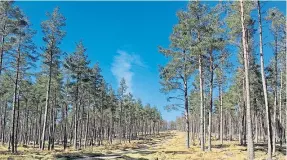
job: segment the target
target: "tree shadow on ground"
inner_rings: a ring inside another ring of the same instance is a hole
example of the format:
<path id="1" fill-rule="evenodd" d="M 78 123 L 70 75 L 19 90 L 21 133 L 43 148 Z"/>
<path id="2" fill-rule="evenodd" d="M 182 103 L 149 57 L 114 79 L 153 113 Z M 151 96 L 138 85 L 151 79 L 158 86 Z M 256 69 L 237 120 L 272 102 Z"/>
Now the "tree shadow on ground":
<path id="1" fill-rule="evenodd" d="M 194 154 L 192 152 L 188 151 L 163 151 L 164 153 L 168 154 L 172 153 L 170 154 Z"/>
<path id="2" fill-rule="evenodd" d="M 268 145 L 265 143 L 266 144 L 262 143 L 257 143 L 255 144 L 254 145 L 254 152 L 258 151 L 265 152 L 266 152 L 267 155 L 268 149 Z M 282 147 L 276 146 L 276 152 L 279 152 L 283 154 L 284 155 L 286 155 L 286 147 L 284 147 L 284 144 Z M 241 151 L 247 151 L 247 148 L 241 148 L 243 149 L 238 149 Z M 243 145 L 236 145 L 239 146 L 245 146 Z"/>
<path id="3" fill-rule="evenodd" d="M 27 152 L 20 151 L 14 152 L 16 153 L 11 153 L 11 151 L 0 151 L 0 155 L 15 155 L 15 156 L 19 155 L 19 156 L 27 154 L 25 153 Z"/>
<path id="4" fill-rule="evenodd" d="M 98 153 L 59 153 L 61 154 L 56 154 L 54 157 L 57 159 L 68 159 L 66 160 L 74 159 L 89 158 L 95 158 L 95 159 L 100 156 L 104 156 L 104 154 Z"/>
<path id="5" fill-rule="evenodd" d="M 150 159 L 142 158 L 135 158 L 128 156 L 124 156 L 119 159 L 130 160 L 148 160 Z"/>
<path id="6" fill-rule="evenodd" d="M 222 144 L 218 144 L 216 145 L 212 145 L 212 148 L 226 148 L 230 147 L 230 144 L 224 144 L 220 145 Z"/>
<path id="7" fill-rule="evenodd" d="M 256 149 L 266 152 L 268 151 L 268 145 L 265 143 L 266 144 L 262 143 L 259 143 L 255 144 L 255 148 Z M 280 143 L 276 143 L 276 151 L 277 151 L 283 154 L 284 155 L 286 155 L 286 145 L 282 144 L 281 148 L 278 144 Z M 256 147 L 260 146 L 258 147 L 261 147 L 259 149 L 257 148 Z"/>

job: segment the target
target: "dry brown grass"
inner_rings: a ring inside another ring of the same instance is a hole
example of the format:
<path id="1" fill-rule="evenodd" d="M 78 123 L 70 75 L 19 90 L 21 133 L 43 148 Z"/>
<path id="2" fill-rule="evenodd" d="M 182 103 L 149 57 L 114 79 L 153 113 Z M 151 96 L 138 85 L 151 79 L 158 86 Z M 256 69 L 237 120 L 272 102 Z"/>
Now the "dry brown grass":
<path id="1" fill-rule="evenodd" d="M 207 152 L 201 152 L 198 142 L 197 142 L 188 150 L 185 145 L 186 144 L 185 139 L 185 133 L 181 132 L 174 132 L 175 136 L 171 139 L 168 140 L 161 145 L 151 149 L 151 154 L 145 155 L 138 153 L 134 156 L 130 153 L 129 156 L 134 157 L 144 157 L 149 159 L 170 160 L 202 160 L 200 159 L 209 160 L 242 160 L 247 159 L 246 154 L 247 156 L 247 150 L 245 146 L 240 146 L 237 141 L 224 141 L 224 145 L 221 146 L 219 141 L 212 141 L 213 148 L 211 152 L 205 151 Z M 266 147 L 256 146 L 255 149 L 255 159 L 260 160 L 264 160 L 267 158 L 266 151 Z M 284 153 L 278 152 L 274 155 L 273 159 L 284 159 Z"/>
<path id="2" fill-rule="evenodd" d="M 77 151 L 71 149 L 64 151 L 61 146 L 56 146 L 55 151 L 42 151 L 36 148 L 31 147 L 19 147 L 18 149 L 19 153 L 14 155 L 7 151 L 7 147 L 0 146 L 0 159 L 13 159 L 17 160 L 28 159 L 66 159 L 71 159 L 89 157 L 94 157 L 108 155 L 115 155 L 122 156 L 121 160 L 133 160 L 137 159 L 148 160 L 152 160 L 156 159 L 161 160 L 202 160 L 200 159 L 209 160 L 242 160 L 246 159 L 247 152 L 246 147 L 239 145 L 237 141 L 224 141 L 224 145 L 222 147 L 219 141 L 212 141 L 213 148 L 211 152 L 202 152 L 197 141 L 189 150 L 185 146 L 185 133 L 181 132 L 166 132 L 161 134 L 154 137 L 148 136 L 139 140 L 135 140 L 130 143 L 127 142 L 120 144 L 116 141 L 113 145 L 107 144 L 97 147 L 90 147 Z M 258 160 L 263 160 L 267 158 L 266 151 L 266 146 L 258 145 L 255 148 L 255 158 Z M 274 155 L 274 159 L 284 159 L 284 153 L 278 152 Z"/>

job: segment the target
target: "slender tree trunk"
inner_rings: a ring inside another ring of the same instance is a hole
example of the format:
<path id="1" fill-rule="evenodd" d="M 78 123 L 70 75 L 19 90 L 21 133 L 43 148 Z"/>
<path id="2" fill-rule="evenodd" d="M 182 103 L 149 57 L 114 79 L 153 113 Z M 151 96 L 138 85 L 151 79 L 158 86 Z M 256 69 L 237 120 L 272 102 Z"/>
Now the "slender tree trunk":
<path id="1" fill-rule="evenodd" d="M 17 59 L 16 74 L 15 78 L 14 91 L 13 106 L 12 123 L 12 132 L 11 137 L 12 135 L 11 139 L 12 153 L 18 152 L 15 150 L 17 146 L 16 147 L 15 140 L 15 123 L 16 109 L 17 101 L 17 97 L 19 98 L 18 94 L 17 96 L 18 90 L 18 86 L 20 67 L 21 53 L 20 49 L 20 45 L 18 45 L 17 53 L 18 51 Z M 20 39 L 21 41 L 21 36 Z M 16 128 L 17 130 L 17 127 Z"/>
<path id="2" fill-rule="evenodd" d="M 283 79 L 282 70 L 280 73 L 280 82 L 279 97 L 279 121 L 278 125 L 280 126 L 279 130 L 280 134 L 279 132 L 280 137 L 279 135 L 280 145 L 280 150 L 282 147 L 282 142 L 283 136 L 284 132 L 283 134 L 282 118 L 282 93 L 283 83 Z"/>
<path id="3" fill-rule="evenodd" d="M 111 123 L 110 136 L 109 141 L 110 139 L 110 143 L 111 145 L 113 141 L 114 127 L 114 114 L 112 110 L 111 113 Z"/>
<path id="4" fill-rule="evenodd" d="M 3 68 L 3 64 L 4 50 L 5 36 L 6 35 L 2 35 L 1 42 L 2 43 L 0 55 L 0 76 L 1 76 Z M 3 23 L 5 23 L 3 29 L 5 32 L 6 21 Z"/>
<path id="5" fill-rule="evenodd" d="M 5 141 L 5 136 L 6 122 L 6 114 L 7 116 L 6 112 L 8 104 L 7 106 L 7 101 L 6 99 L 4 106 L 5 104 L 4 108 L 4 112 L 3 115 L 4 113 L 2 128 L 2 136 L 1 134 L 2 141 L 2 145 L 4 145 Z"/>
<path id="6" fill-rule="evenodd" d="M 51 58 L 49 66 L 49 78 L 47 83 L 46 100 L 45 104 L 44 119 L 42 132 L 41 143 L 41 150 L 44 150 L 45 146 L 45 136 L 47 123 L 48 115 L 49 102 L 50 98 L 51 81 L 52 75 L 52 69 L 53 55 L 51 51 L 50 56 Z"/>
<path id="7" fill-rule="evenodd" d="M 239 113 L 238 118 L 238 135 L 239 139 L 238 139 L 241 146 L 243 144 L 242 137 L 242 129 L 243 131 L 242 126 L 242 122 L 243 124 L 242 119 L 242 112 L 243 114 L 242 110 L 243 106 L 242 108 L 242 99 L 243 98 L 239 97 L 239 101 L 238 104 L 239 108 L 238 109 Z"/>
<path id="8" fill-rule="evenodd" d="M 78 132 L 78 102 L 79 104 L 78 100 L 79 88 L 79 83 L 78 85 L 79 81 L 79 75 L 77 75 L 76 91 L 75 107 L 75 111 L 74 115 L 75 119 L 74 124 L 74 149 L 78 150 L 76 149 L 78 149 L 77 143 L 78 139 L 77 140 L 78 136 L 77 138 L 78 134 L 77 136 Z"/>
<path id="9" fill-rule="evenodd" d="M 209 118 L 208 133 L 208 151 L 211 151 L 211 140 L 212 124 L 212 115 L 213 99 L 213 60 L 212 49 L 210 52 L 210 94 L 209 92 L 210 96 L 210 100 L 209 113 Z"/>
<path id="10" fill-rule="evenodd" d="M 222 76 L 221 74 L 219 85 L 219 91 L 220 107 L 220 140 L 222 146 L 223 144 L 223 98 L 222 83 Z M 220 69 L 221 71 L 223 70 L 221 69 Z M 221 73 L 222 75 L 222 72 Z"/>
<path id="11" fill-rule="evenodd" d="M 186 55 L 184 52 L 184 71 L 183 75 L 184 91 L 184 100 L 185 112 L 186 130 L 186 142 L 187 148 L 190 148 L 190 131 L 189 114 L 188 97 L 188 90 L 187 79 L 187 75 L 186 70 L 187 72 L 186 63 Z"/>
<path id="12" fill-rule="evenodd" d="M 268 144 L 268 159 L 271 160 L 272 158 L 272 133 L 271 116 L 270 111 L 268 103 L 268 95 L 266 81 L 264 69 L 264 58 L 263 47 L 262 30 L 261 13 L 261 9 L 260 2 L 259 0 L 257 1 L 258 5 L 258 10 L 259 28 L 260 48 L 260 57 L 261 75 L 263 87 L 264 100 L 266 116 L 266 120 Z"/>
<path id="13" fill-rule="evenodd" d="M 38 146 L 39 140 L 38 142 L 38 138 L 35 137 L 41 133 L 38 133 L 38 127 L 39 127 L 38 123 L 39 119 L 38 120 L 39 116 L 38 118 L 39 107 L 39 103 L 37 101 L 36 104 L 36 109 L 35 122 L 34 120 L 35 126 L 35 130 L 33 138 L 34 136 L 34 143 L 35 141 L 34 148 L 36 143 Z"/>
<path id="14" fill-rule="evenodd" d="M 19 131 L 19 125 L 20 117 L 19 119 L 20 109 L 20 99 L 19 98 L 20 92 L 18 89 L 17 104 L 17 117 L 16 126 L 15 133 L 16 131 L 15 136 L 15 142 L 14 149 L 15 147 L 14 151 L 17 152 L 18 139 Z"/>
<path id="15" fill-rule="evenodd" d="M 84 148 L 86 148 L 87 144 L 87 139 L 89 128 L 89 113 L 87 113 L 86 126 L 84 140 Z"/>
<path id="16" fill-rule="evenodd" d="M 39 145 L 39 149 L 41 149 L 41 131 L 42 117 L 42 107 L 40 104 L 40 109 L 39 118 L 39 122 L 38 123 L 39 127 L 37 128 L 39 128 L 38 135 L 39 133 L 38 137 Z"/>
<path id="17" fill-rule="evenodd" d="M 244 13 L 244 7 L 243 0 L 240 0 L 241 16 L 242 35 L 242 39 L 244 56 L 244 66 L 245 72 L 246 98 L 247 105 L 246 112 L 247 124 L 248 142 L 247 146 L 248 152 L 248 158 L 251 160 L 255 159 L 254 158 L 254 150 L 253 146 L 252 129 L 251 114 L 250 97 L 249 78 L 249 68 L 248 64 L 249 60 L 249 54 L 247 51 L 247 47 L 245 31 L 246 31 L 244 23 L 245 22 Z"/>
<path id="18" fill-rule="evenodd" d="M 68 121 L 67 117 L 69 116 L 67 116 L 68 110 L 68 104 L 64 104 L 63 118 L 64 124 L 63 130 L 64 138 L 64 145 L 63 143 L 64 151 L 67 147 L 67 125 Z"/>
<path id="19" fill-rule="evenodd" d="M 123 106 L 122 102 L 122 98 L 120 101 L 120 110 L 119 119 L 120 127 L 119 131 L 120 129 L 119 136 L 120 144 L 122 141 L 123 132 L 122 119 L 122 112 L 123 114 L 122 109 L 122 104 Z"/>
<path id="20" fill-rule="evenodd" d="M 282 95 L 283 81 L 283 75 L 281 70 L 280 75 L 280 82 L 279 97 L 279 121 L 281 125 L 282 123 Z"/>
<path id="21" fill-rule="evenodd" d="M 254 135 L 255 139 L 255 143 L 258 143 L 258 121 L 257 112 L 254 116 L 255 124 L 255 137 Z"/>
<path id="22" fill-rule="evenodd" d="M 26 144 L 27 146 L 28 142 L 28 134 L 29 126 L 28 122 L 29 124 L 28 119 L 29 114 L 28 107 L 28 101 L 29 100 L 25 99 L 25 107 L 26 105 L 25 110 L 25 115 L 26 119 L 25 124 L 26 122 L 25 127 L 25 135 L 24 144 Z"/>
<path id="23" fill-rule="evenodd" d="M 200 114 L 201 112 L 200 117 L 200 136 L 201 134 L 200 138 L 201 150 L 203 151 L 205 150 L 204 143 L 205 136 L 204 135 L 204 106 L 203 102 L 204 103 L 203 86 L 203 80 L 202 61 L 202 57 L 203 56 L 199 55 L 199 69 L 200 85 Z"/>
<path id="24" fill-rule="evenodd" d="M 277 80 L 278 82 L 277 77 L 277 73 L 278 75 L 277 68 L 277 31 L 275 34 L 275 71 L 274 88 L 274 103 L 273 124 L 273 144 L 272 151 L 274 155 L 275 153 L 276 149 L 276 145 L 277 129 Z"/>
<path id="25" fill-rule="evenodd" d="M 230 111 L 229 118 L 229 141 L 232 141 L 233 129 L 232 117 L 232 113 Z"/>

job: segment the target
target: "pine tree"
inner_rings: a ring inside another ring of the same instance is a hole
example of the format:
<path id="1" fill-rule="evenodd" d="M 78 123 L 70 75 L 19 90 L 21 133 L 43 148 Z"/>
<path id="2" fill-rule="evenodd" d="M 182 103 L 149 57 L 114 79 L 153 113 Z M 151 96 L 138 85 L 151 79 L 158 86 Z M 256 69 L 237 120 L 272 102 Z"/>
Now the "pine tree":
<path id="1" fill-rule="evenodd" d="M 44 54 L 43 52 L 44 61 L 43 63 L 45 68 L 43 68 L 47 71 L 48 79 L 46 87 L 47 87 L 46 91 L 46 95 L 44 117 L 43 127 L 42 131 L 41 144 L 40 148 L 44 151 L 45 145 L 46 129 L 48 116 L 48 112 L 51 94 L 51 84 L 52 78 L 54 74 L 55 67 L 57 67 L 62 53 L 59 47 L 60 44 L 65 34 L 65 33 L 62 29 L 65 25 L 65 17 L 59 13 L 59 8 L 55 8 L 53 12 L 51 13 L 47 13 L 48 20 L 45 21 L 41 23 L 43 33 L 44 35 L 43 39 L 46 44 L 46 45 L 43 49 Z"/>
<path id="2" fill-rule="evenodd" d="M 34 33 L 29 27 L 28 21 L 27 19 L 22 12 L 18 9 L 15 10 L 15 15 L 16 21 L 14 22 L 16 27 L 13 32 L 14 35 L 15 33 L 15 38 L 13 41 L 15 42 L 14 49 L 14 53 L 16 53 L 12 55 L 15 60 L 11 62 L 15 73 L 14 86 L 13 108 L 12 121 L 12 128 L 11 139 L 12 153 L 17 152 L 17 134 L 16 134 L 18 127 L 16 126 L 15 128 L 16 122 L 19 118 L 18 115 L 16 120 L 16 106 L 19 100 L 19 97 L 21 85 L 21 81 L 22 79 L 23 81 L 25 72 L 28 70 L 31 64 L 35 59 L 34 55 L 35 51 L 35 46 L 33 42 L 32 41 L 32 37 Z M 17 112 L 19 113 L 19 105 L 18 108 Z"/>
<path id="3" fill-rule="evenodd" d="M 249 78 L 249 55 L 247 47 L 246 28 L 245 24 L 244 11 L 244 4 L 242 0 L 240 2 L 241 13 L 241 17 L 242 35 L 242 40 L 244 56 L 244 67 L 245 73 L 246 99 L 246 104 L 247 110 L 246 108 L 247 125 L 248 141 L 247 145 L 248 152 L 248 156 L 250 160 L 254 159 L 254 150 L 253 146 L 252 129 L 251 114 L 250 97 Z"/>
<path id="4" fill-rule="evenodd" d="M 66 58 L 64 65 L 70 72 L 71 74 L 71 79 L 74 87 L 73 90 L 74 104 L 73 102 L 75 124 L 74 125 L 74 149 L 78 149 L 78 122 L 78 116 L 79 108 L 80 108 L 82 104 L 81 105 L 80 99 L 82 99 L 80 95 L 82 92 L 83 87 L 82 86 L 84 81 L 87 79 L 88 75 L 87 76 L 88 70 L 88 66 L 89 62 L 85 53 L 87 51 L 86 50 L 81 40 L 76 46 L 76 51 L 72 54 Z"/>
<path id="5" fill-rule="evenodd" d="M 273 125 L 273 144 L 272 148 L 273 150 L 273 154 L 275 154 L 276 148 L 276 137 L 279 137 L 281 142 L 280 132 L 279 134 L 278 132 L 279 128 L 277 126 L 281 125 L 279 123 L 277 112 L 278 102 L 278 55 L 281 49 L 279 45 L 280 40 L 281 41 L 284 41 L 284 30 L 286 30 L 286 27 L 284 15 L 277 9 L 273 8 L 272 8 L 268 10 L 268 13 L 266 19 L 272 22 L 271 23 L 270 29 L 272 34 L 273 34 L 274 40 L 273 47 L 274 45 L 274 77 L 273 81 L 274 87 L 273 86 L 274 92 L 274 96 Z M 285 32 L 285 37 L 286 35 L 286 31 Z M 280 107 L 279 110 L 281 110 Z"/>
<path id="6" fill-rule="evenodd" d="M 120 130 L 119 134 L 120 142 L 120 144 L 124 135 L 124 129 L 123 124 L 122 120 L 123 122 L 122 116 L 123 118 L 123 105 L 125 104 L 123 104 L 126 93 L 127 87 L 126 83 L 124 78 L 122 78 L 120 82 L 120 85 L 118 89 L 118 96 L 120 108 L 119 117 L 119 126 Z"/>
<path id="7" fill-rule="evenodd" d="M 258 13 L 259 26 L 260 50 L 260 58 L 261 72 L 263 88 L 264 96 L 264 100 L 266 112 L 266 120 L 267 126 L 268 144 L 268 159 L 272 159 L 272 134 L 271 117 L 268 102 L 268 97 L 266 81 L 265 77 L 264 66 L 264 58 L 262 34 L 262 25 L 261 14 L 261 10 L 260 1 L 257 1 Z"/>
<path id="8" fill-rule="evenodd" d="M 188 13 L 181 11 L 183 12 L 178 12 L 179 24 L 174 27 L 173 32 L 170 37 L 171 43 L 170 48 L 166 49 L 160 47 L 160 52 L 166 56 L 166 57 L 171 59 L 169 63 L 165 67 L 161 67 L 160 72 L 161 81 L 161 85 L 163 86 L 162 90 L 164 93 L 168 93 L 172 91 L 178 90 L 182 93 L 183 97 L 179 96 L 169 96 L 168 100 L 174 99 L 182 101 L 184 105 L 186 129 L 186 142 L 187 148 L 190 148 L 190 130 L 189 113 L 188 98 L 189 84 L 188 84 L 191 74 L 194 70 L 194 66 L 191 65 L 191 59 L 189 47 L 190 43 L 190 33 L 188 25 L 189 21 L 190 20 L 186 18 Z M 177 104 L 173 104 L 167 107 L 177 108 L 182 106 Z"/>

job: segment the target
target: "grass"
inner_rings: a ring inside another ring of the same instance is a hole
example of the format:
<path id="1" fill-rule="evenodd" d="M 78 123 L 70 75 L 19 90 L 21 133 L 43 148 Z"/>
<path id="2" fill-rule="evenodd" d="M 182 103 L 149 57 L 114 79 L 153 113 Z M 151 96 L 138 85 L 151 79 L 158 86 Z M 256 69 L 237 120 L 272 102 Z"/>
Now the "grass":
<path id="1" fill-rule="evenodd" d="M 207 160 L 242 160 L 247 159 L 247 150 L 245 146 L 240 146 L 237 141 L 224 141 L 224 145 L 221 146 L 220 141 L 212 141 L 212 152 L 202 152 L 197 141 L 188 150 L 185 146 L 185 132 L 166 132 L 154 137 L 149 136 L 140 140 L 135 140 L 130 143 L 127 142 L 122 144 L 116 143 L 112 145 L 108 144 L 96 147 L 88 147 L 84 149 L 76 151 L 71 149 L 64 151 L 61 146 L 56 146 L 54 151 L 42 151 L 37 148 L 33 148 L 32 146 L 25 147 L 19 146 L 17 155 L 9 153 L 6 146 L 0 146 L 0 159 L 13 159 L 17 160 L 34 159 L 76 159 L 88 157 L 113 157 L 120 160 L 137 160 L 135 159 L 144 160 L 198 160 L 202 159 Z M 260 160 L 265 160 L 267 156 L 266 145 L 256 145 L 255 150 L 255 159 Z M 273 159 L 284 159 L 284 154 L 280 152 L 276 152 Z"/>

